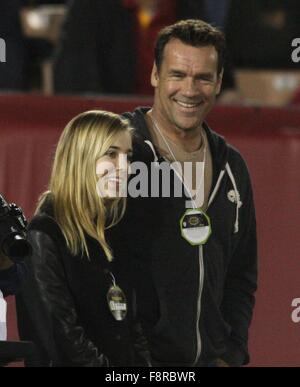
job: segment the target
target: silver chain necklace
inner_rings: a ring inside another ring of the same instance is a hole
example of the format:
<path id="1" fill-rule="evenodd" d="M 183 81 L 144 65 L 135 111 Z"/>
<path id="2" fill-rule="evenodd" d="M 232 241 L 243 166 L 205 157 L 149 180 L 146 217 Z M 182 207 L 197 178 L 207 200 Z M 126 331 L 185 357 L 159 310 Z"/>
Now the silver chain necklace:
<path id="1" fill-rule="evenodd" d="M 153 117 L 152 114 L 150 117 L 153 123 L 153 126 L 157 131 L 160 135 L 164 142 L 175 163 L 179 163 L 173 151 L 168 143 L 165 136 L 160 129 L 156 121 Z M 190 190 L 187 186 L 184 181 L 184 177 L 183 176 L 179 174 L 177 170 L 171 166 L 174 171 L 180 179 L 185 188 L 185 189 L 188 193 L 195 209 L 198 208 L 198 207 Z M 203 183 L 204 183 L 204 177 L 205 171 L 206 157 L 207 147 L 205 143 L 203 136 L 202 139 L 204 143 L 204 149 L 203 154 L 204 152 L 203 169 L 202 178 L 200 183 L 199 186 Z M 197 191 L 197 186 L 196 188 L 196 193 Z"/>

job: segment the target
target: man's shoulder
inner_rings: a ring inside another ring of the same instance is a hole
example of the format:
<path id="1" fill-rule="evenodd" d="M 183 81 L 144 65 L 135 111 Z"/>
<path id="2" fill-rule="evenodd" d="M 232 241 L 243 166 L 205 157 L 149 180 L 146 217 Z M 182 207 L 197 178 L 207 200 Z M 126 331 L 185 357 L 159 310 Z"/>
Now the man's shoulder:
<path id="1" fill-rule="evenodd" d="M 231 144 L 227 144 L 228 150 L 228 159 L 227 161 L 235 177 L 239 177 L 245 183 L 250 180 L 250 175 L 248 166 L 247 162 L 245 158 L 240 151 L 232 145 Z"/>
<path id="2" fill-rule="evenodd" d="M 138 107 L 132 112 L 125 112 L 121 115 L 125 118 L 129 120 L 134 129 L 138 130 L 138 131 L 142 129 L 147 125 L 146 122 L 145 117 L 147 113 L 150 109 L 150 107 Z"/>
<path id="3" fill-rule="evenodd" d="M 210 144 L 213 144 L 215 152 L 219 158 L 221 153 L 225 158 L 229 164 L 236 165 L 234 164 L 239 164 L 246 165 L 244 158 L 239 150 L 232 144 L 222 135 L 218 133 L 213 130 L 206 124 L 205 126 L 207 135 L 211 138 Z"/>
<path id="4" fill-rule="evenodd" d="M 234 163 L 241 163 L 239 162 L 245 163 L 244 157 L 242 155 L 239 149 L 238 149 L 233 145 L 230 143 L 226 142 L 228 150 L 228 157 L 229 161 L 233 162 Z"/>
<path id="5" fill-rule="evenodd" d="M 132 112 L 127 112 L 122 115 L 124 118 L 128 119 L 133 129 L 134 129 L 133 134 L 133 144 L 134 154 L 133 161 L 140 161 L 149 162 L 153 161 L 153 153 L 151 149 L 146 143 L 149 141 L 152 142 L 152 138 L 147 124 L 146 117 L 147 112 L 152 108 L 148 107 L 139 107 Z"/>
<path id="6" fill-rule="evenodd" d="M 213 144 L 215 157 L 217 157 L 217 161 L 224 166 L 227 162 L 235 175 L 244 176 L 249 176 L 248 168 L 247 163 L 244 157 L 240 151 L 225 138 L 220 134 L 215 132 L 208 128 L 208 134 L 211 139 L 210 143 Z"/>

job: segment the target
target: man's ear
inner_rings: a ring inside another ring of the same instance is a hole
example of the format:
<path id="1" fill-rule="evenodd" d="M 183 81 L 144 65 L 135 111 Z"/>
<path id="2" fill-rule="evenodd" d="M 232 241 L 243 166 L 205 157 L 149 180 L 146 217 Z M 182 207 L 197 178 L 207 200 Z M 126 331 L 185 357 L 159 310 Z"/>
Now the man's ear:
<path id="1" fill-rule="evenodd" d="M 219 95 L 221 91 L 223 76 L 224 72 L 224 68 L 223 68 L 218 76 L 217 83 L 216 95 Z"/>
<path id="2" fill-rule="evenodd" d="M 158 86 L 159 80 L 158 70 L 156 65 L 154 62 L 151 75 L 151 85 L 155 88 L 159 87 Z"/>

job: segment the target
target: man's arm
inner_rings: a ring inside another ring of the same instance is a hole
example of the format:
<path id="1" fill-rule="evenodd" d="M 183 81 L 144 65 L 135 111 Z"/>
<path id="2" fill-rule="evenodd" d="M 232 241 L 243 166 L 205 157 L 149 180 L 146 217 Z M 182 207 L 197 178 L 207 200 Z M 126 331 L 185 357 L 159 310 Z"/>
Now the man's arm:
<path id="1" fill-rule="evenodd" d="M 0 252 L 0 272 L 4 271 L 12 267 L 14 263 L 6 256 L 4 254 Z"/>

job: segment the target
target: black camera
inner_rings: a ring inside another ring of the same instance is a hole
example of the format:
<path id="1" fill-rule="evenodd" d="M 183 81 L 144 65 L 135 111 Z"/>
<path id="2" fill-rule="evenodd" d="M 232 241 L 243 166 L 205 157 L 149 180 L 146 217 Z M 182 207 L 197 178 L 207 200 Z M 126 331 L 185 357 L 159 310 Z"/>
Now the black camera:
<path id="1" fill-rule="evenodd" d="M 8 204 L 0 193 L 0 252 L 4 253 L 7 256 L 12 260 L 23 260 L 26 256 L 31 254 L 31 247 L 29 243 L 26 239 L 26 230 L 27 222 L 25 217 L 20 207 L 13 203 Z"/>

